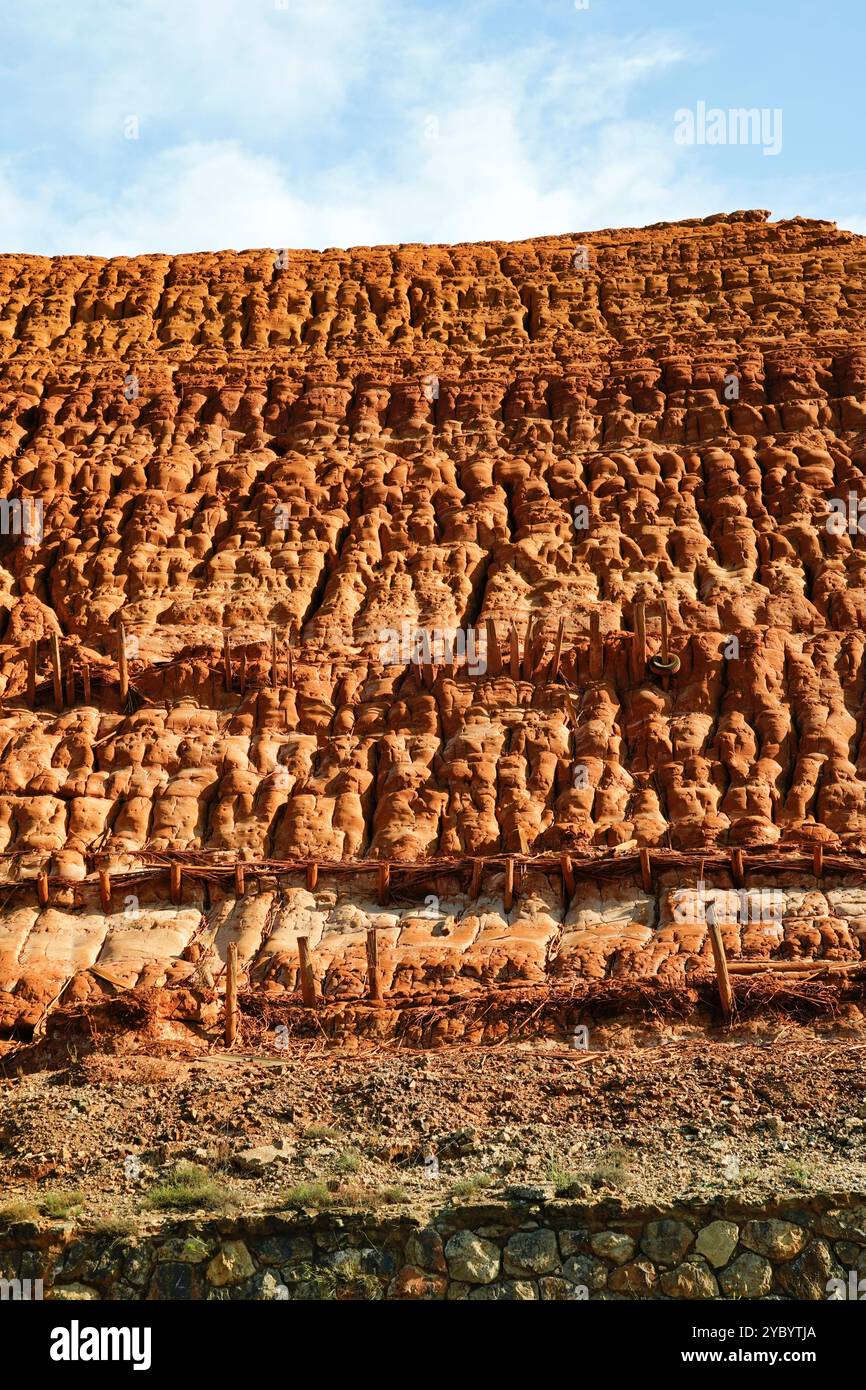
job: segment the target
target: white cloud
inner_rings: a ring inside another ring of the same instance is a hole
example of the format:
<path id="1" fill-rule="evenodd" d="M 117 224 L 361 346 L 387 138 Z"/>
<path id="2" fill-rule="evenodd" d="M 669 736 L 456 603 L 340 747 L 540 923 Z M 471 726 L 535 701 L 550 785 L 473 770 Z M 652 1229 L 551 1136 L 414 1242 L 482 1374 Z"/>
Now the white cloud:
<path id="1" fill-rule="evenodd" d="M 278 11 L 271 0 L 187 0 L 146 0 L 123 10 L 111 0 L 92 0 L 99 21 L 92 31 L 67 10 L 53 41 L 62 55 L 56 119 L 67 117 L 73 146 L 93 155 L 81 168 L 72 157 L 53 159 L 43 131 L 39 157 L 0 160 L 0 250 L 111 255 L 273 246 L 316 247 L 419 241 L 500 240 L 696 216 L 750 203 L 703 153 L 673 144 L 673 112 L 636 119 L 633 113 L 644 86 L 699 56 L 675 35 L 642 33 L 605 41 L 577 38 L 567 50 L 502 38 L 494 51 L 467 11 L 443 27 L 440 14 L 393 0 L 319 0 Z M 141 117 L 141 139 L 123 140 L 122 117 L 133 112 Z M 53 0 L 34 0 L 30 27 L 44 25 Z M 758 201 L 772 208 L 766 178 Z M 69 56 L 75 49 L 85 55 L 72 72 Z"/>
<path id="2" fill-rule="evenodd" d="M 54 124 L 70 142 L 107 142 L 121 137 L 123 117 L 133 112 L 141 118 L 143 139 L 172 130 L 192 139 L 227 134 L 245 138 L 262 137 L 274 141 L 320 127 L 344 107 L 356 83 L 367 81 L 389 0 L 313 0 L 290 0 L 282 10 L 271 0 L 143 0 L 124 5 L 115 0 L 94 0 L 77 7 L 53 0 L 29 0 L 14 26 L 16 68 L 25 78 L 35 117 Z"/>

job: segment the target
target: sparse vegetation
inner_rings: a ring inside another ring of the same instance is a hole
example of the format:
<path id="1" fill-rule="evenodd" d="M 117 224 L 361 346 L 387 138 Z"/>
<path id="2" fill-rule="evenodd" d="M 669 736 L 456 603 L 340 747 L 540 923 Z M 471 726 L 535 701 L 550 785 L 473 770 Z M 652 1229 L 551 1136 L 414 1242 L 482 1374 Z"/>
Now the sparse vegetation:
<path id="1" fill-rule="evenodd" d="M 308 1181 L 297 1184 L 283 1193 L 279 1201 L 279 1207 L 308 1207 L 314 1209 L 321 1209 L 330 1206 L 333 1201 L 333 1195 L 322 1181 Z"/>
<path id="2" fill-rule="evenodd" d="M 800 1189 L 807 1189 L 816 1185 L 810 1166 L 806 1161 L 792 1160 L 784 1165 L 783 1172 L 786 1179 L 794 1186 Z"/>
<path id="3" fill-rule="evenodd" d="M 338 1141 L 341 1136 L 339 1130 L 331 1126 L 325 1125 L 313 1125 L 306 1129 L 303 1136 L 305 1139 L 318 1140 Z"/>
<path id="4" fill-rule="evenodd" d="M 38 1220 L 39 1212 L 37 1208 L 33 1203 L 22 1200 L 13 1200 L 0 1206 L 0 1227 L 6 1227 L 21 1222 L 34 1222 Z"/>
<path id="5" fill-rule="evenodd" d="M 567 1168 L 558 1162 L 552 1161 L 548 1166 L 546 1175 L 548 1181 L 554 1186 L 554 1191 L 557 1196 L 565 1193 L 582 1181 L 579 1174 L 573 1170 Z"/>
<path id="6" fill-rule="evenodd" d="M 350 1299 L 367 1300 L 381 1296 L 381 1286 L 375 1276 L 361 1269 L 358 1257 L 346 1261 L 337 1267 L 313 1265 L 309 1263 L 298 1264 L 292 1270 L 292 1281 L 294 1285 L 306 1285 L 310 1294 L 314 1295 L 317 1300 L 327 1300 Z"/>
<path id="7" fill-rule="evenodd" d="M 600 1161 L 596 1164 L 591 1173 L 591 1179 L 596 1182 L 609 1185 L 621 1190 L 629 1186 L 633 1172 L 633 1163 L 631 1155 L 622 1147 L 617 1145 L 611 1147 Z"/>
<path id="8" fill-rule="evenodd" d="M 145 1199 L 147 1206 L 158 1210 L 207 1208 L 211 1210 L 224 1208 L 232 1202 L 231 1190 L 216 1182 L 204 1167 L 188 1163 L 179 1163 L 174 1168 L 170 1176 L 152 1187 Z"/>
<path id="9" fill-rule="evenodd" d="M 117 1238 L 134 1234 L 137 1228 L 136 1223 L 133 1219 L 116 1216 L 96 1217 L 88 1227 L 89 1233 L 95 1236 Z"/>
<path id="10" fill-rule="evenodd" d="M 386 1186 L 379 1190 L 378 1196 L 383 1204 L 398 1204 L 407 1200 L 407 1194 L 405 1188 L 397 1184 Z"/>
<path id="11" fill-rule="evenodd" d="M 494 1179 L 488 1174 L 476 1174 L 456 1180 L 452 1185 L 450 1191 L 452 1197 L 457 1198 L 468 1197 L 492 1185 Z"/>
<path id="12" fill-rule="evenodd" d="M 349 1148 L 338 1154 L 331 1165 L 335 1173 L 349 1175 L 357 1173 L 360 1169 L 362 1162 L 362 1157 L 357 1149 Z"/>
<path id="13" fill-rule="evenodd" d="M 59 1191 L 46 1193 L 38 1199 L 40 1209 L 44 1215 L 55 1218 L 64 1218 L 84 1206 L 84 1196 L 79 1190 L 60 1190 Z"/>

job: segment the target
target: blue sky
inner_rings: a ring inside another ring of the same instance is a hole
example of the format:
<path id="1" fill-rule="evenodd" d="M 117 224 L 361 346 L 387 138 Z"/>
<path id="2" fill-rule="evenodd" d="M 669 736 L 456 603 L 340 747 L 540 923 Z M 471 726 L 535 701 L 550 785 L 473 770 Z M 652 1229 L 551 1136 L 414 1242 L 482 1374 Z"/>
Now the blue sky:
<path id="1" fill-rule="evenodd" d="M 636 225 L 750 207 L 766 207 L 774 217 L 818 216 L 866 233 L 863 1 L 701 0 L 588 0 L 471 0 L 57 0 L 5 0 L 0 58 L 0 251 L 100 254 L 498 239 Z M 783 113 L 781 151 L 767 156 L 760 144 L 682 145 L 674 141 L 675 112 L 708 108 L 765 108 Z"/>

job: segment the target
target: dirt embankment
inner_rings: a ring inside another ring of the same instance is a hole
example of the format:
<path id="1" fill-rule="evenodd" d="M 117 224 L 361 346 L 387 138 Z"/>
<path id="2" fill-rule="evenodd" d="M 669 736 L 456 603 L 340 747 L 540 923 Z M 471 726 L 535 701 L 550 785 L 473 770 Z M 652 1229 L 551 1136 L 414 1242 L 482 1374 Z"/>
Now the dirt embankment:
<path id="1" fill-rule="evenodd" d="M 319 1190 L 313 1201 L 436 1204 L 453 1193 L 502 1192 L 507 1185 L 534 1183 L 582 1195 L 617 1194 L 633 1201 L 674 1202 L 679 1196 L 794 1194 L 826 1190 L 866 1192 L 866 1086 L 863 1081 L 864 1043 L 851 1036 L 815 1033 L 792 1024 L 770 1034 L 743 1031 L 722 1041 L 660 1029 L 640 1042 L 611 1025 L 589 1040 L 610 1050 L 581 1053 L 546 1044 L 414 1053 L 371 1047 L 354 1056 L 313 1043 L 263 1057 L 195 1059 L 93 1056 L 59 1070 L 9 1076 L 3 1083 L 2 1156 L 7 1197 L 38 1202 L 47 1194 L 75 1191 L 91 1216 L 147 1213 L 151 1190 L 184 1161 L 208 1171 L 230 1205 L 246 1210 L 272 1206 L 306 1184 Z"/>

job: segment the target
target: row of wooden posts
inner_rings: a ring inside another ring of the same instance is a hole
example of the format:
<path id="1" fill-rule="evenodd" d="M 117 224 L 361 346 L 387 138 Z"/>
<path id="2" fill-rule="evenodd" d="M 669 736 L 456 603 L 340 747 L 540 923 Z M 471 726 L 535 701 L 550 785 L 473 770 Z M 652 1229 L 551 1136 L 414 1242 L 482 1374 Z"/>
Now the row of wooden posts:
<path id="1" fill-rule="evenodd" d="M 539 624 L 530 619 L 521 650 L 519 631 L 513 621 L 510 626 L 505 653 L 501 648 L 494 619 L 485 619 L 487 644 L 486 653 L 486 675 L 497 676 L 506 669 L 513 679 L 531 679 L 537 675 L 555 681 L 560 671 L 566 619 L 560 617 L 549 667 L 543 663 L 544 652 L 536 650 L 536 636 Z M 664 602 L 654 607 L 637 601 L 634 605 L 635 630 L 632 636 L 631 675 L 637 681 L 645 675 L 648 658 L 646 617 L 656 610 L 662 619 L 660 658 L 666 663 L 669 658 L 668 616 Z M 66 663 L 65 678 L 59 634 L 53 632 L 48 638 L 51 658 L 54 705 L 59 710 L 76 702 L 76 672 L 72 661 Z M 589 657 L 589 677 L 594 680 L 602 678 L 604 667 L 604 649 L 598 608 L 590 612 Z M 119 619 L 116 624 L 116 654 L 121 702 L 125 702 L 130 692 L 125 624 Z M 28 650 L 27 704 L 35 708 L 39 652 L 39 641 L 31 640 Z M 234 689 L 232 637 L 226 629 L 223 635 L 223 670 L 226 691 Z M 291 624 L 285 664 L 286 686 L 294 688 L 294 667 L 293 646 L 298 640 L 298 626 Z M 271 685 L 276 688 L 280 683 L 277 629 L 271 626 Z M 82 658 L 79 662 L 85 704 L 91 702 L 91 675 L 89 663 Z M 420 674 L 425 687 L 432 688 L 438 668 L 431 661 L 421 663 Z M 239 676 L 240 691 L 245 694 L 247 683 L 247 656 L 245 648 L 241 653 Z"/>
<path id="2" fill-rule="evenodd" d="M 483 874 L 488 862 L 495 866 L 502 865 L 504 873 L 503 904 L 506 912 L 512 911 L 515 895 L 515 865 L 526 867 L 519 858 L 509 857 L 504 860 L 479 858 L 472 859 L 469 896 L 476 901 L 480 894 Z M 376 869 L 379 906 L 386 906 L 391 898 L 392 862 L 382 860 L 352 865 L 360 872 Z M 566 900 L 570 902 L 576 890 L 573 856 L 563 852 L 558 858 Z M 171 902 L 177 906 L 183 901 L 184 864 L 174 859 L 169 866 Z M 642 886 L 645 892 L 653 892 L 653 850 L 643 847 L 638 853 Z M 736 887 L 743 887 L 746 869 L 743 849 L 734 846 L 729 852 L 731 874 Z M 112 893 L 110 870 L 100 867 L 97 872 L 101 903 L 104 912 L 109 913 Z M 246 865 L 237 861 L 233 867 L 234 892 L 238 898 L 246 892 Z M 318 885 L 320 864 L 316 861 L 308 861 L 305 866 L 305 887 L 312 893 Z M 41 907 L 49 904 L 49 876 L 44 870 L 36 878 L 37 896 Z M 821 879 L 824 869 L 823 845 L 814 845 L 812 852 L 813 870 L 816 878 Z M 447 873 L 447 864 L 434 871 Z M 397 869 L 417 866 L 397 864 Z M 275 866 L 269 873 L 280 872 Z M 253 868 L 252 872 L 257 875 L 261 870 Z"/>
<path id="3" fill-rule="evenodd" d="M 707 922 L 723 1016 L 728 1020 L 732 1018 L 734 1003 L 730 974 L 748 974 L 767 969 L 804 970 L 816 968 L 815 963 L 750 961 L 728 962 L 714 906 L 710 904 Z M 237 1034 L 238 1007 L 237 978 L 237 944 L 230 943 L 227 954 L 225 1005 L 225 1041 L 231 1046 Z M 366 933 L 367 998 L 374 1005 L 382 1005 L 383 993 L 379 963 L 377 928 L 369 928 Z M 310 952 L 308 935 L 299 935 L 297 939 L 301 993 L 304 1006 L 315 1007 L 319 997 Z M 504 881 L 503 904 L 506 914 L 513 907 L 515 884 L 515 859 L 504 860 Z M 391 864 L 380 860 L 376 865 L 379 904 L 386 905 L 390 898 Z M 566 900 L 570 901 L 577 889 L 571 856 L 562 854 L 560 864 Z M 181 903 L 183 892 L 183 865 L 175 860 L 170 865 L 170 894 L 173 904 Z M 653 890 L 652 850 L 640 849 L 639 856 L 642 886 L 647 893 Z M 97 872 L 102 910 L 109 914 L 111 907 L 111 874 L 101 867 Z M 732 876 L 739 887 L 744 878 L 743 849 L 735 848 L 730 852 Z M 473 863 L 470 891 L 473 900 L 479 896 L 485 859 L 476 859 Z M 44 871 L 36 879 L 38 903 L 44 908 L 49 903 L 49 878 Z M 243 896 L 246 887 L 244 864 L 236 863 L 234 867 L 234 888 L 237 896 Z M 314 891 L 318 882 L 319 864 L 313 861 L 306 864 L 305 877 L 308 890 Z M 823 874 L 823 848 L 814 846 L 813 863 L 816 878 Z M 851 968 L 839 963 L 838 969 Z"/>
<path id="4" fill-rule="evenodd" d="M 224 1039 L 227 1046 L 231 1046 L 236 1039 L 238 1027 L 238 952 L 237 943 L 233 942 L 227 946 L 224 1015 Z M 310 1008 L 319 1004 L 320 995 L 313 968 L 308 935 L 300 935 L 296 938 L 298 947 L 300 984 L 303 1006 Z M 381 1006 L 383 1002 L 382 978 L 379 966 L 377 933 L 375 929 L 369 929 L 366 934 L 367 984 L 367 999 L 372 1005 Z"/>
<path id="5" fill-rule="evenodd" d="M 565 632 L 565 619 L 560 617 L 549 665 L 545 663 L 546 647 L 538 649 L 538 631 L 542 621 L 530 618 L 523 641 L 522 652 L 520 635 L 515 623 L 511 621 L 505 651 L 501 646 L 494 619 L 485 619 L 486 642 L 486 676 L 497 676 L 506 671 L 515 680 L 540 677 L 544 680 L 556 681 L 560 670 Z M 636 681 L 644 679 L 649 658 L 646 618 L 656 612 L 661 618 L 661 645 L 659 655 L 666 664 L 669 659 L 669 629 L 667 609 L 663 601 L 654 606 L 638 600 L 634 605 L 635 630 L 632 635 L 631 658 L 631 675 Z M 601 633 L 600 610 L 594 607 L 590 612 L 588 675 L 591 680 L 601 680 L 604 670 L 604 641 Z M 431 662 L 423 662 L 420 667 L 422 681 L 429 688 L 433 687 L 437 667 Z"/>
<path id="6" fill-rule="evenodd" d="M 73 661 L 67 661 L 65 672 L 59 634 L 53 632 L 48 639 L 51 659 L 54 706 L 59 710 L 76 703 L 76 670 Z M 120 700 L 125 703 L 129 693 L 129 678 L 126 629 L 123 623 L 116 624 L 116 656 L 118 668 Z M 35 707 L 40 643 L 33 639 L 28 646 L 27 703 L 31 709 Z M 225 686 L 228 691 L 234 690 L 232 646 L 230 634 L 226 630 L 223 642 L 223 666 Z M 276 628 L 271 627 L 271 685 L 276 688 L 280 683 L 278 648 Z M 286 686 L 290 689 L 294 687 L 294 661 L 292 644 L 296 639 L 296 629 L 294 623 L 290 630 L 290 642 L 285 661 Z M 82 679 L 84 703 L 91 703 L 91 667 L 85 658 L 77 662 Z M 241 654 L 239 678 L 241 693 L 245 693 L 247 684 L 247 657 L 245 649 Z"/>
<path id="7" fill-rule="evenodd" d="M 732 1018 L 734 1002 L 727 959 L 720 928 L 713 913 L 709 911 L 707 922 L 712 949 L 723 1016 L 728 1020 Z M 227 947 L 224 1017 L 224 1038 L 226 1046 L 232 1046 L 237 1036 L 238 1024 L 238 945 L 233 942 Z M 308 1008 L 316 1007 L 320 996 L 314 973 L 308 936 L 300 935 L 296 938 L 298 947 L 300 984 L 303 1005 Z M 366 931 L 367 999 L 373 1006 L 383 1005 L 383 990 L 378 958 L 378 943 L 376 929 Z"/>

